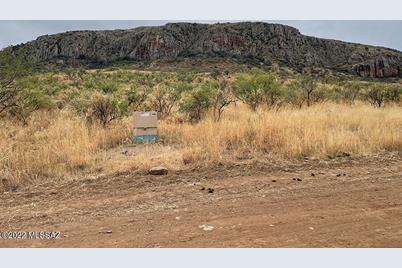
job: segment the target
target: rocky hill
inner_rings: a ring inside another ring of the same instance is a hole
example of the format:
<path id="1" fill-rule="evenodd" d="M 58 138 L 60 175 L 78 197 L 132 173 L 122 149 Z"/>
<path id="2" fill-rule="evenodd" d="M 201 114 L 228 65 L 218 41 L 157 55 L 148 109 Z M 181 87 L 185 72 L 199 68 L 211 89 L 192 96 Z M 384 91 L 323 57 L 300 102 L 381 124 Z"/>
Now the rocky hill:
<path id="1" fill-rule="evenodd" d="M 172 23 L 156 27 L 142 27 L 126 30 L 98 31 L 78 31 L 42 36 L 35 40 L 22 45 L 35 60 L 40 63 L 46 63 L 69 64 L 78 62 L 88 65 L 105 64 L 125 60 L 144 62 L 148 62 L 179 59 L 184 58 L 232 58 L 266 65 L 270 65 L 274 63 L 299 70 L 305 67 L 315 67 L 350 72 L 361 76 L 378 77 L 402 76 L 402 52 L 395 50 L 379 47 L 318 38 L 303 35 L 295 28 L 283 25 L 258 22 L 242 22 L 240 23 L 206 24 L 186 23 Z M 16 49 L 15 46 L 8 49 Z"/>

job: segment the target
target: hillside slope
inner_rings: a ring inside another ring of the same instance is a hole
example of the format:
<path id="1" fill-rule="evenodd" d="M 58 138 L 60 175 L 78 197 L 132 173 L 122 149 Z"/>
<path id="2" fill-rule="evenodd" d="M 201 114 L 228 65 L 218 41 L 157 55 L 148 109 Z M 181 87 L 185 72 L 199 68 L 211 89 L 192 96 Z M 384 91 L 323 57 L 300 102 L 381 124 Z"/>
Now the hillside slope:
<path id="1" fill-rule="evenodd" d="M 283 25 L 258 22 L 242 22 L 240 23 L 208 24 L 184 23 L 172 23 L 156 27 L 142 27 L 126 30 L 98 31 L 77 31 L 43 36 L 35 40 L 22 45 L 36 61 L 43 63 L 51 62 L 64 65 L 78 62 L 88 65 L 99 65 L 124 60 L 129 60 L 143 62 L 151 62 L 161 60 L 173 60 L 183 58 L 199 58 L 226 57 L 268 65 L 274 63 L 299 70 L 305 67 L 317 67 L 345 71 L 363 76 L 378 77 L 398 76 L 402 74 L 402 52 L 385 48 L 311 37 L 303 35 L 295 28 Z"/>

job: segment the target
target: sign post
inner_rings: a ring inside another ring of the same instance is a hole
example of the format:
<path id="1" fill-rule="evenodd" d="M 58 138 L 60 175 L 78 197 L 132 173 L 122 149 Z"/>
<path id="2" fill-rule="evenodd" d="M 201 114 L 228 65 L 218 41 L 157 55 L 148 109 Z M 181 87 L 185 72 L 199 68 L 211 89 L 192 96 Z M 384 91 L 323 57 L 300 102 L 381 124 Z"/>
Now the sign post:
<path id="1" fill-rule="evenodd" d="M 157 137 L 158 137 L 157 124 L 157 112 L 151 111 L 153 112 L 135 112 L 134 115 L 134 140 L 137 142 L 147 142 L 156 141 Z"/>

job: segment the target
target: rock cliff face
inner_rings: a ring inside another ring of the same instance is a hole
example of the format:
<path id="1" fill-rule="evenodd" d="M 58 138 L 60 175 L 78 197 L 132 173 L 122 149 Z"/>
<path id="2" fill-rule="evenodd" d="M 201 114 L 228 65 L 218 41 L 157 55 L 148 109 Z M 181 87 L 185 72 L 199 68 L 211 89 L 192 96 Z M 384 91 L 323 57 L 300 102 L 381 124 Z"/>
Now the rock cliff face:
<path id="1" fill-rule="evenodd" d="M 37 62 L 52 62 L 63 63 L 80 62 L 86 64 L 105 64 L 122 60 L 130 60 L 144 62 L 150 62 L 160 60 L 171 60 L 194 57 L 198 58 L 219 57 L 227 57 L 258 62 L 269 65 L 275 63 L 300 70 L 305 67 L 316 67 L 348 71 L 361 76 L 380 77 L 399 76 L 402 71 L 402 52 L 396 50 L 304 36 L 295 28 L 283 25 L 254 22 L 243 22 L 241 23 L 207 24 L 183 23 L 174 23 L 156 27 L 143 27 L 127 30 L 99 31 L 79 31 L 43 36 L 35 40 L 22 45 Z"/>

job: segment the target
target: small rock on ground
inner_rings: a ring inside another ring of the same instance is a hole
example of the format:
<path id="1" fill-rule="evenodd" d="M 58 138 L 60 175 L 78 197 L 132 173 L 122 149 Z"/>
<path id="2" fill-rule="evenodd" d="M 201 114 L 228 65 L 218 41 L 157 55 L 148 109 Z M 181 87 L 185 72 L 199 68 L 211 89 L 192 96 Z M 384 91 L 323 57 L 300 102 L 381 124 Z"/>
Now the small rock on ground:
<path id="1" fill-rule="evenodd" d="M 207 225 L 203 224 L 204 225 L 199 225 L 199 228 L 203 229 L 205 231 L 212 231 L 214 228 L 214 226 Z"/>
<path id="2" fill-rule="evenodd" d="M 338 152 L 334 155 L 337 157 L 349 157 L 352 155 L 350 153 L 346 152 Z"/>
<path id="3" fill-rule="evenodd" d="M 156 166 L 158 167 L 154 167 L 150 169 L 149 170 L 149 174 L 154 175 L 164 175 L 168 174 L 168 169 L 162 166 Z"/>
<path id="4" fill-rule="evenodd" d="M 99 233 L 104 234 L 112 234 L 113 233 L 112 230 L 107 230 L 105 231 L 99 231 Z"/>

